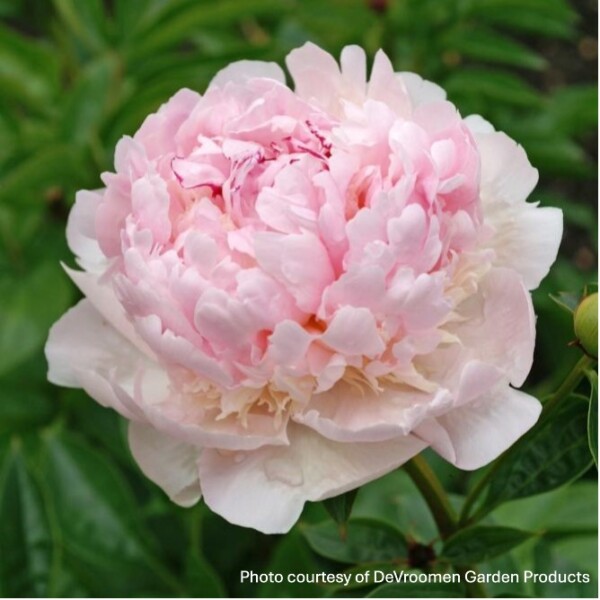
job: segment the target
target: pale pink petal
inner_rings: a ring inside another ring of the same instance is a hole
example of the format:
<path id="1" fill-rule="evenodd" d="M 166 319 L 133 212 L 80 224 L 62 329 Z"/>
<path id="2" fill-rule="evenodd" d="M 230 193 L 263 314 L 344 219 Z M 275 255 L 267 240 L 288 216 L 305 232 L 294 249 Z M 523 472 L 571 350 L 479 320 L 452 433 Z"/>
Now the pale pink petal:
<path id="1" fill-rule="evenodd" d="M 129 447 L 135 460 L 145 475 L 163 489 L 172 501 L 181 506 L 188 507 L 194 505 L 201 497 L 197 465 L 197 461 L 202 449 L 185 443 L 163 434 L 151 427 L 137 422 L 130 422 L 128 430 Z"/>
<path id="2" fill-rule="evenodd" d="M 414 432 L 432 446 L 441 456 L 461 469 L 472 470 L 480 468 L 495 459 L 535 424 L 541 411 L 541 404 L 533 397 L 511 388 L 504 384 L 483 395 L 475 402 L 451 411 L 445 415 L 424 423 Z"/>
<path id="3" fill-rule="evenodd" d="M 76 201 L 68 216 L 66 234 L 69 247 L 77 257 L 78 264 L 85 270 L 93 272 L 103 272 L 107 266 L 107 258 L 101 250 L 96 238 L 95 219 L 96 212 L 102 199 L 102 191 L 91 191 L 83 190 L 76 193 Z"/>
<path id="4" fill-rule="evenodd" d="M 446 93 L 441 87 L 434 83 L 426 80 L 414 73 L 408 72 L 397 73 L 402 79 L 409 95 L 413 108 L 423 104 L 434 102 L 442 101 L 446 99 Z"/>
<path id="5" fill-rule="evenodd" d="M 169 240 L 171 233 L 171 224 L 169 218 L 169 207 L 170 201 L 166 183 L 162 178 L 156 175 L 151 175 L 136 180 L 132 186 L 131 193 L 133 213 L 140 229 L 147 229 L 152 233 L 154 243 L 163 244 Z"/>
<path id="6" fill-rule="evenodd" d="M 535 339 L 535 317 L 530 295 L 524 287 L 520 277 L 513 271 L 506 269 L 493 269 L 481 283 L 479 294 L 467 301 L 464 315 L 466 319 L 451 330 L 458 336 L 464 346 L 472 350 L 473 357 L 497 367 L 504 371 L 513 385 L 521 386 L 531 369 Z"/>
<path id="7" fill-rule="evenodd" d="M 249 80 L 255 78 L 262 78 L 271 79 L 285 85 L 285 74 L 281 68 L 277 63 L 271 62 L 247 60 L 241 60 L 231 64 L 220 70 L 210 82 L 209 88 L 223 87 L 228 83 L 243 84 Z"/>
<path id="8" fill-rule="evenodd" d="M 299 426 L 290 426 L 290 445 L 285 447 L 266 447 L 250 453 L 223 453 L 213 450 L 204 450 L 199 460 L 199 471 L 204 499 L 210 508 L 234 524 L 254 528 L 264 533 L 286 533 L 298 519 L 306 501 L 317 501 L 331 497 L 360 486 L 398 467 L 424 448 L 425 444 L 411 436 L 388 442 L 365 444 L 342 444 L 326 440 L 309 429 Z"/>
<path id="9" fill-rule="evenodd" d="M 124 406 L 137 416 L 137 420 L 144 422 L 163 434 L 190 445 L 205 448 L 218 448 L 226 451 L 251 450 L 267 445 L 285 445 L 289 443 L 287 435 L 287 415 L 276 422 L 270 415 L 249 413 L 243 423 L 236 415 L 222 416 L 219 410 L 204 408 L 203 395 L 206 391 L 198 391 L 186 394 L 179 389 L 173 394 L 171 377 L 163 370 L 148 368 L 137 374 L 134 391 L 130 395 L 121 390 L 117 390 L 118 397 Z M 243 388 L 237 391 L 244 393 L 248 391 Z M 223 394 L 234 394 L 235 390 Z"/>
<path id="10" fill-rule="evenodd" d="M 269 338 L 269 347 L 268 356 L 277 364 L 288 366 L 292 366 L 304 358 L 309 346 L 315 337 L 307 332 L 304 328 L 294 321 L 287 320 L 279 323 Z"/>
<path id="11" fill-rule="evenodd" d="M 102 282 L 97 275 L 87 272 L 75 271 L 63 265 L 64 269 L 76 285 L 101 315 L 126 339 L 145 355 L 151 359 L 155 359 L 155 354 L 136 331 L 117 298 L 110 282 Z"/>
<path id="12" fill-rule="evenodd" d="M 385 350 L 385 345 L 378 332 L 375 318 L 370 310 L 360 307 L 344 306 L 336 312 L 326 331 L 321 337 L 321 341 L 331 348 L 344 354 L 355 355 L 375 356 Z"/>
<path id="13" fill-rule="evenodd" d="M 137 371 L 148 365 L 147 358 L 143 355 L 123 337 L 98 313 L 89 300 L 84 299 L 71 309 L 51 328 L 45 348 L 45 353 L 48 364 L 48 380 L 62 386 L 83 388 L 102 405 L 111 407 L 128 418 L 138 418 L 136 414 L 123 405 L 115 391 L 115 386 L 124 386 L 129 387 Z"/>
<path id="14" fill-rule="evenodd" d="M 178 364 L 219 385 L 226 387 L 232 383 L 231 374 L 214 358 L 194 346 L 191 342 L 168 329 L 164 329 L 160 318 L 155 315 L 149 315 L 145 317 L 140 317 L 135 320 L 137 330 L 146 343 L 155 350 L 158 356 L 168 364 Z"/>
<path id="15" fill-rule="evenodd" d="M 301 98 L 315 102 L 324 108 L 335 108 L 338 104 L 337 92 L 341 83 L 341 74 L 338 64 L 332 56 L 311 42 L 307 42 L 301 47 L 293 50 L 286 56 L 286 64 L 294 82 L 296 92 Z"/>
<path id="16" fill-rule="evenodd" d="M 510 204 L 521 202 L 527 198 L 538 182 L 538 171 L 531 165 L 523 148 L 501 131 L 484 134 L 475 133 L 475 138 L 481 158 L 481 197 L 483 202 L 484 214 L 488 203 L 504 202 Z"/>
<path id="17" fill-rule="evenodd" d="M 328 391 L 313 395 L 306 408 L 292 417 L 294 421 L 311 428 L 328 439 L 339 442 L 362 443 L 370 443 L 402 438 L 410 433 L 413 427 L 422 420 L 431 412 L 438 411 L 451 405 L 453 397 L 445 390 L 440 390 L 436 393 L 421 392 L 408 386 L 403 387 L 389 387 L 379 392 L 353 386 L 341 381 Z"/>
<path id="18" fill-rule="evenodd" d="M 410 98 L 403 79 L 395 73 L 391 62 L 385 53 L 380 49 L 375 56 L 374 62 L 368 87 L 368 96 L 370 99 L 377 100 L 386 104 L 398 115 L 407 116 L 410 112 Z"/>
<path id="19" fill-rule="evenodd" d="M 283 235 L 271 233 L 260 233 L 255 236 L 255 250 L 258 263 L 265 271 L 281 282 L 296 299 L 298 308 L 308 313 L 314 313 L 319 305 L 322 293 L 325 288 L 334 278 L 334 273 L 326 250 L 319 238 L 309 232 L 296 235 Z"/>
<path id="20" fill-rule="evenodd" d="M 340 58 L 341 73 L 343 77 L 351 87 L 356 90 L 359 95 L 358 97 L 362 100 L 366 94 L 367 76 L 367 66 L 366 53 L 361 47 L 354 45 L 343 47 Z"/>

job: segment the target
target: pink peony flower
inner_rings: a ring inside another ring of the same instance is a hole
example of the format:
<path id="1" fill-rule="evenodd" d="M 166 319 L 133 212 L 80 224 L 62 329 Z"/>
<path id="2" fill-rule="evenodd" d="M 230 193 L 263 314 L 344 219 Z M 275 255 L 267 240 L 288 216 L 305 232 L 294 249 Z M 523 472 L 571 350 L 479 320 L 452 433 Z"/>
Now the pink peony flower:
<path id="1" fill-rule="evenodd" d="M 66 270 L 86 297 L 53 326 L 46 348 L 51 382 L 84 389 L 90 396 L 128 418 L 130 448 L 141 469 L 177 503 L 187 507 L 201 498 L 228 521 L 269 533 L 285 532 L 296 522 L 306 500 L 318 501 L 355 488 L 398 467 L 428 446 L 459 468 L 476 469 L 494 459 L 537 421 L 541 406 L 534 398 L 512 388 L 523 384 L 532 364 L 536 323 L 528 290 L 536 288 L 556 257 L 562 230 L 562 212 L 525 202 L 538 179 L 522 148 L 476 115 L 463 119 L 439 87 L 410 73 L 395 73 L 385 53 L 377 53 L 368 83 L 365 52 L 354 46 L 343 49 L 340 68 L 331 55 L 308 43 L 286 58 L 296 89 L 288 88 L 281 68 L 272 63 L 241 61 L 219 72 L 203 96 L 187 89 L 179 92 L 116 147 L 115 173 L 103 173 L 104 190 L 79 192 L 68 222 L 67 239 L 83 271 Z"/>

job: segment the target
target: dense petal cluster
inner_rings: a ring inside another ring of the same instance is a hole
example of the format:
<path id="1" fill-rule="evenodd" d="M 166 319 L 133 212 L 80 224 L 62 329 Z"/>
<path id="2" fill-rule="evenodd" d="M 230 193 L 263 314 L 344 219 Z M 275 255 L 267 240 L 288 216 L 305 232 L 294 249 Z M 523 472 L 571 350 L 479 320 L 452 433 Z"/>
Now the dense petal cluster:
<path id="1" fill-rule="evenodd" d="M 305 501 L 328 498 L 380 476 L 429 446 L 460 468 L 475 469 L 489 462 L 534 424 L 539 413 L 539 402 L 509 386 L 520 386 L 530 370 L 536 333 L 529 290 L 537 286 L 555 259 L 562 232 L 561 212 L 525 202 L 538 178 L 521 147 L 477 116 L 463 119 L 440 88 L 409 73 L 396 73 L 384 53 L 377 53 L 368 81 L 365 54 L 359 47 L 346 47 L 338 62 L 311 43 L 289 54 L 287 64 L 295 85 L 292 91 L 275 64 L 243 61 L 220 71 L 203 96 L 183 89 L 116 147 L 115 172 L 103 174 L 103 190 L 79 193 L 68 223 L 67 237 L 83 271 L 67 270 L 86 297 L 53 327 L 47 346 L 50 379 L 58 384 L 80 387 L 130 420 L 130 446 L 143 471 L 181 505 L 191 505 L 203 495 L 209 506 L 232 522 L 270 532 L 287 531 L 297 519 Z"/>

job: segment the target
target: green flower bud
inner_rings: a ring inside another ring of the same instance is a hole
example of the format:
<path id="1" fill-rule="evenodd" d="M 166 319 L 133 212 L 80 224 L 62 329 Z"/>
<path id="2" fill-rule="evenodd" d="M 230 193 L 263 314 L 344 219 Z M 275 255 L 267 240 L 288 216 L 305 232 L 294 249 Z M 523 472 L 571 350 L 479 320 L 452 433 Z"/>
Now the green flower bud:
<path id="1" fill-rule="evenodd" d="M 574 313 L 574 326 L 575 334 L 580 345 L 585 351 L 589 355 L 597 359 L 598 355 L 598 294 L 594 293 L 584 298 L 580 303 Z"/>

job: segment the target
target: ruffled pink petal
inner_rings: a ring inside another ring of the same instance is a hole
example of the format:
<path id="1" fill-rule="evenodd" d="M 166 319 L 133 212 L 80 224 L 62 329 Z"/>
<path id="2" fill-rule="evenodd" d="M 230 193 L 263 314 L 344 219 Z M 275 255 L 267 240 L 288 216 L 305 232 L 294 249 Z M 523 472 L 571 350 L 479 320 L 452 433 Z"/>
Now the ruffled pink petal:
<path id="1" fill-rule="evenodd" d="M 321 337 L 321 341 L 334 350 L 347 355 L 363 355 L 373 357 L 385 350 L 385 345 L 378 332 L 376 322 L 372 312 L 365 308 L 360 307 L 344 306 L 336 312 L 326 331 Z"/>
<path id="2" fill-rule="evenodd" d="M 204 499 L 210 508 L 234 524 L 254 528 L 264 533 L 286 533 L 298 519 L 306 501 L 317 501 L 337 495 L 373 480 L 401 465 L 423 449 L 426 445 L 412 436 L 389 442 L 362 444 L 342 444 L 330 441 L 304 427 L 290 426 L 290 445 L 286 447 L 266 447 L 250 453 L 225 453 L 214 450 L 204 450 L 199 460 L 199 471 Z"/>
<path id="3" fill-rule="evenodd" d="M 293 366 L 299 362 L 304 358 L 309 347 L 315 336 L 310 334 L 296 322 L 289 320 L 285 320 L 278 324 L 269 338 L 269 346 L 268 357 L 277 364 L 289 367 Z"/>
<path id="4" fill-rule="evenodd" d="M 315 313 L 319 305 L 323 290 L 334 278 L 334 274 L 327 251 L 318 237 L 306 232 L 298 235 L 283 235 L 272 233 L 258 233 L 255 238 L 255 250 L 258 263 L 264 270 L 284 285 L 291 295 L 295 298 L 299 309 L 307 313 Z"/>

